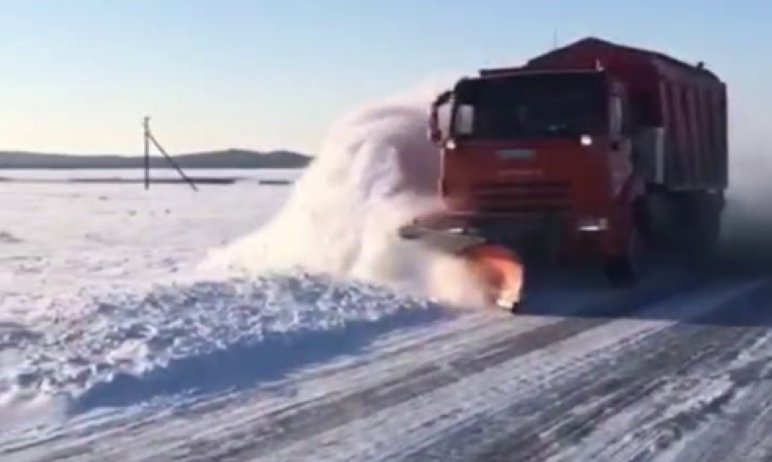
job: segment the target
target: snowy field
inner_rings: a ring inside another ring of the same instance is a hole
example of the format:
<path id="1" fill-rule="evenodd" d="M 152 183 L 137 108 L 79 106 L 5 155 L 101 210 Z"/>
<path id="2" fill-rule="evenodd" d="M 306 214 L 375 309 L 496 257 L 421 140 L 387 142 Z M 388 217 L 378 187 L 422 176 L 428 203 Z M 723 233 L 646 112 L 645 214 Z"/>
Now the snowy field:
<path id="1" fill-rule="evenodd" d="M 43 183 L 0 183 L 0 193 L 5 200 L 0 212 L 0 394 L 0 412 L 4 425 L 23 424 L 29 409 L 47 408 L 54 396 L 71 402 L 94 387 L 114 377 L 116 373 L 150 371 L 178 356 L 219 348 L 216 343 L 229 341 L 223 336 L 209 336 L 207 329 L 227 331 L 234 343 L 251 334 L 259 336 L 259 326 L 226 315 L 218 304 L 228 302 L 221 292 L 227 292 L 235 302 L 245 303 L 252 296 L 282 296 L 279 282 L 272 293 L 250 295 L 239 290 L 262 292 L 256 287 L 239 288 L 237 282 L 219 285 L 196 285 L 196 268 L 210 250 L 258 227 L 285 202 L 290 186 L 259 186 L 257 178 L 296 179 L 298 171 L 270 171 L 249 174 L 256 179 L 229 186 L 202 186 L 198 194 L 181 185 L 158 185 L 145 192 L 140 185 Z M 69 177 L 100 176 L 99 172 L 5 172 L 4 177 L 61 179 Z M 129 177 L 136 172 L 119 172 L 121 177 Z"/>
<path id="2" fill-rule="evenodd" d="M 285 204 L 292 186 L 263 186 L 247 180 L 230 186 L 208 186 L 195 193 L 182 186 L 155 186 L 147 193 L 138 185 L 0 184 L 2 197 L 11 198 L 2 209 L 0 333 L 1 460 L 519 460 L 753 460 L 770 455 L 767 431 L 772 423 L 768 358 L 772 357 L 772 283 L 759 275 L 699 277 L 675 270 L 661 272 L 633 292 L 611 292 L 596 280 L 552 279 L 549 288 L 534 286 L 530 302 L 532 312 L 515 318 L 496 312 L 459 312 L 367 284 L 338 282 L 321 276 L 278 275 L 244 279 L 203 277 L 198 267 L 211 250 L 261 227 Z M 296 179 L 298 172 L 268 172 L 273 178 Z"/>
<path id="3" fill-rule="evenodd" d="M 440 317 L 438 308 L 425 300 L 410 299 L 371 285 L 348 283 L 289 271 L 275 276 L 245 277 L 200 271 L 210 252 L 263 226 L 285 203 L 292 185 L 260 185 L 258 179 L 297 179 L 303 171 L 283 171 L 237 172 L 236 176 L 249 177 L 233 185 L 202 185 L 197 193 L 182 185 L 155 185 L 147 192 L 139 185 L 115 184 L 70 184 L 59 180 L 76 177 L 135 177 L 136 172 L 53 171 L 4 172 L 6 179 L 55 179 L 53 183 L 0 182 L 0 194 L 8 199 L 0 213 L 0 421 L 4 432 L 22 431 L 36 425 L 56 425 L 76 415 L 109 406 L 129 407 L 165 397 L 189 393 L 216 392 L 276 379 L 294 368 L 356 349 L 370 338 L 398 326 Z M 363 326 L 361 331 L 339 337 L 346 343 L 329 345 L 323 334 L 386 317 L 391 317 L 384 325 Z M 209 176 L 233 176 L 233 172 L 203 172 Z"/>

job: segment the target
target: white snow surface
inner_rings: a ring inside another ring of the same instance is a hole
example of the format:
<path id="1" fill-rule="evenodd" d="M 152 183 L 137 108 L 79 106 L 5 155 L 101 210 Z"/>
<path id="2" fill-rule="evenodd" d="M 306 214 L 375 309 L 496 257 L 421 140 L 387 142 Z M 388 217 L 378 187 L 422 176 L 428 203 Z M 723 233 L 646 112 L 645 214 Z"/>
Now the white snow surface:
<path id="1" fill-rule="evenodd" d="M 429 302 L 400 296 L 372 285 L 348 283 L 302 273 L 206 280 L 195 269 L 210 250 L 259 227 L 282 206 L 292 186 L 262 186 L 253 180 L 230 186 L 203 186 L 198 194 L 181 186 L 155 185 L 147 193 L 138 185 L 28 184 L 0 183 L 0 195 L 13 198 L 0 211 L 3 238 L 0 245 L 0 413 L 3 423 L 25 424 L 26 418 L 60 416 L 104 406 L 129 405 L 157 396 L 234 386 L 241 380 L 278 376 L 289 364 L 275 358 L 277 354 L 323 355 L 321 351 L 302 353 L 320 342 L 308 333 L 340 330 L 349 323 L 370 321 L 405 310 L 433 308 Z M 217 382 L 203 376 L 193 376 L 195 368 L 205 368 L 206 361 L 258 362 L 248 379 L 233 376 Z M 298 171 L 256 173 L 252 176 L 297 179 Z"/>

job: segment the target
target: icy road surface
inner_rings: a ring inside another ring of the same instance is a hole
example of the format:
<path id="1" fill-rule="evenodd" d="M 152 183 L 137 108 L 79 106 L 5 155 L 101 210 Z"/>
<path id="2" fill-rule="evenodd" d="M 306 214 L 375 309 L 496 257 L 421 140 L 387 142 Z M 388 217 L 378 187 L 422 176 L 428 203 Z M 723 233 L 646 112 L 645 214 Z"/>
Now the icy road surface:
<path id="1" fill-rule="evenodd" d="M 148 194 L 130 185 L 0 185 L 4 197 L 16 197 L 1 210 L 0 279 L 0 461 L 305 460 L 314 461 L 667 460 L 692 461 L 767 460 L 772 456 L 772 278 L 761 273 L 733 271 L 692 274 L 676 269 L 661 269 L 635 290 L 611 291 L 595 278 L 560 275 L 533 281 L 526 312 L 514 317 L 501 313 L 456 313 L 422 300 L 398 296 L 374 287 L 334 282 L 319 277 L 291 276 L 214 282 L 193 280 L 187 272 L 206 250 L 258 226 L 287 197 L 284 188 L 243 184 L 208 187 L 196 195 L 178 186 L 159 187 Z"/>

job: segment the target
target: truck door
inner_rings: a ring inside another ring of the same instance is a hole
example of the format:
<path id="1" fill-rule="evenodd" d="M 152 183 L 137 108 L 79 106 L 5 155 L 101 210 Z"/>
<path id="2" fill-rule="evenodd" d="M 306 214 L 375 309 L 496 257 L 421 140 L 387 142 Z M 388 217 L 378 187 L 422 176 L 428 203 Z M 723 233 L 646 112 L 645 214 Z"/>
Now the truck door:
<path id="1" fill-rule="evenodd" d="M 613 82 L 610 87 L 609 106 L 609 166 L 611 177 L 611 185 L 613 197 L 618 197 L 629 180 L 633 173 L 632 150 L 626 92 L 624 86 L 617 82 Z"/>

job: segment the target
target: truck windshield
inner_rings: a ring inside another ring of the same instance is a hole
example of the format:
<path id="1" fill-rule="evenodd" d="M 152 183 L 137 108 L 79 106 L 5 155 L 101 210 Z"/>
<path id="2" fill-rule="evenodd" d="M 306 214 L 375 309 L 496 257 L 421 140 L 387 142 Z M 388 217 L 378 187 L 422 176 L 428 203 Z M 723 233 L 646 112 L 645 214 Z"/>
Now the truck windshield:
<path id="1" fill-rule="evenodd" d="M 606 80 L 602 73 L 587 73 L 539 74 L 491 78 L 462 81 L 456 88 L 456 103 L 460 105 L 470 105 L 474 107 L 474 117 L 471 133 L 458 136 L 466 138 L 499 140 L 503 139 L 571 137 L 586 134 L 601 134 L 606 132 L 608 126 Z"/>

